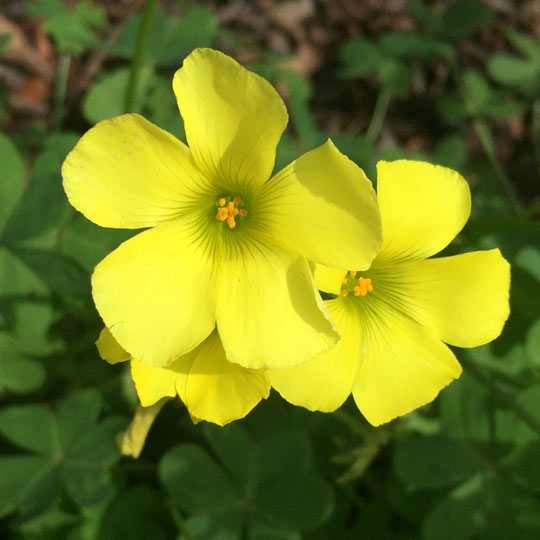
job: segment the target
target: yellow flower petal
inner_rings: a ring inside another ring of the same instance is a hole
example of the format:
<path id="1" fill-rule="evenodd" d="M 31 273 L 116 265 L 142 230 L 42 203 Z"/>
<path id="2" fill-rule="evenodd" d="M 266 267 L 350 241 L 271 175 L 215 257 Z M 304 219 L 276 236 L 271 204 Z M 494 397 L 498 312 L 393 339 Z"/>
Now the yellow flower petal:
<path id="1" fill-rule="evenodd" d="M 440 251 L 450 243 L 463 227 L 470 214 L 470 191 L 467 183 L 456 171 L 424 162 L 400 160 L 392 162 L 381 161 L 377 165 L 378 176 L 377 185 L 378 198 L 382 221 L 383 239 L 383 246 L 376 261 L 398 261 L 426 258 Z"/>
<path id="2" fill-rule="evenodd" d="M 392 309 L 384 309 L 379 305 L 368 315 L 364 310 L 359 310 L 359 322 L 362 328 L 362 343 L 359 369 L 353 390 L 353 396 L 358 407 L 370 423 L 376 426 L 389 421 L 432 401 L 442 389 L 461 374 L 461 367 L 448 347 L 442 343 L 439 339 L 410 318 Z"/>
<path id="3" fill-rule="evenodd" d="M 136 114 L 128 114 L 100 122 L 83 136 L 64 162 L 62 169 L 64 188 L 71 204 L 89 219 L 100 226 L 122 228 L 141 228 L 153 226 L 160 222 L 172 219 L 180 214 L 193 194 L 204 190 L 206 183 L 195 166 L 187 147 L 171 135 Z"/>
<path id="4" fill-rule="evenodd" d="M 139 406 L 131 422 L 126 431 L 119 433 L 116 438 L 117 443 L 122 455 L 138 458 L 143 450 L 146 439 L 149 432 L 155 419 L 167 401 L 165 398 L 164 400 L 150 407 L 143 407 Z"/>
<path id="5" fill-rule="evenodd" d="M 202 236 L 201 227 L 196 223 L 189 227 L 186 223 L 169 222 L 141 233 L 125 242 L 102 261 L 96 268 L 92 277 L 93 295 L 96 306 L 107 327 L 118 342 L 135 358 L 149 365 L 165 367 L 182 355 L 190 351 L 205 339 L 215 326 L 215 303 L 214 299 L 215 281 L 211 256 Z"/>
<path id="6" fill-rule="evenodd" d="M 343 281 L 348 271 L 346 270 L 340 270 L 322 265 L 316 264 L 313 271 L 314 279 L 318 289 L 325 292 L 337 295 L 340 294 Z"/>
<path id="7" fill-rule="evenodd" d="M 274 164 L 276 146 L 289 118 L 284 105 L 274 88 L 264 79 L 240 66 L 235 60 L 217 51 L 206 49 L 197 49 L 184 60 L 183 66 L 174 75 L 173 87 L 184 122 L 188 143 L 199 168 L 214 182 L 229 188 L 260 184 L 269 178 Z"/>
<path id="8" fill-rule="evenodd" d="M 173 368 L 176 372 L 177 391 L 195 422 L 205 420 L 222 426 L 234 420 L 244 417 L 263 398 L 268 398 L 270 386 L 264 371 L 247 369 L 227 361 L 225 354 L 218 335 L 215 331 L 207 340 L 191 353 L 174 363 Z"/>
<path id="9" fill-rule="evenodd" d="M 380 217 L 375 193 L 371 184 L 361 169 L 339 151 L 330 140 L 318 148 L 306 153 L 281 171 L 264 186 L 261 196 L 261 210 L 269 215 L 269 230 L 272 237 L 286 248 L 303 254 L 308 260 L 339 268 L 360 270 L 368 268 L 381 245 L 381 232 Z"/>
<path id="10" fill-rule="evenodd" d="M 131 373 L 140 402 L 143 407 L 148 407 L 155 404 L 164 397 L 176 397 L 176 379 L 177 375 L 174 370 L 167 368 L 152 367 L 133 359 L 131 361 Z"/>
<path id="11" fill-rule="evenodd" d="M 330 412 L 338 408 L 346 399 L 350 395 L 359 365 L 360 351 L 360 326 L 357 318 L 351 312 L 349 303 L 343 302 L 340 298 L 326 302 L 329 314 L 343 337 L 334 348 L 312 360 L 291 368 L 267 370 L 271 385 L 279 392 L 284 399 L 295 405 L 302 406 L 310 410 Z"/>
<path id="12" fill-rule="evenodd" d="M 461 347 L 475 347 L 486 343 L 496 338 L 501 332 L 509 312 L 510 266 L 498 249 L 488 251 L 474 252 L 456 256 L 405 263 L 400 269 L 403 286 L 403 292 L 411 309 L 411 315 L 445 342 Z"/>
<path id="13" fill-rule="evenodd" d="M 130 354 L 122 348 L 106 327 L 101 332 L 96 344 L 100 356 L 110 364 L 114 364 L 130 360 Z"/>
<path id="14" fill-rule="evenodd" d="M 276 248 L 272 250 L 261 244 L 244 244 L 234 260 L 224 261 L 220 268 L 220 287 L 216 313 L 217 325 L 228 359 L 247 368 L 273 368 L 290 367 L 304 362 L 329 349 L 336 343 L 338 336 L 327 314 L 323 303 L 315 289 L 309 268 L 306 261 Z"/>

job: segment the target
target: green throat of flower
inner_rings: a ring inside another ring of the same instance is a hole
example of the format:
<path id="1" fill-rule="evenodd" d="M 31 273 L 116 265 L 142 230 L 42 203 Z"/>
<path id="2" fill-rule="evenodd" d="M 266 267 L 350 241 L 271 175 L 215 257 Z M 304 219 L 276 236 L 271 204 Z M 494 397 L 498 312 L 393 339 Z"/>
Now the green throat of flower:
<path id="1" fill-rule="evenodd" d="M 357 297 L 361 296 L 363 297 L 373 290 L 372 282 L 370 278 L 366 278 L 361 276 L 358 276 L 356 271 L 349 271 L 343 279 L 340 293 L 341 297 L 346 297 L 351 294 Z"/>

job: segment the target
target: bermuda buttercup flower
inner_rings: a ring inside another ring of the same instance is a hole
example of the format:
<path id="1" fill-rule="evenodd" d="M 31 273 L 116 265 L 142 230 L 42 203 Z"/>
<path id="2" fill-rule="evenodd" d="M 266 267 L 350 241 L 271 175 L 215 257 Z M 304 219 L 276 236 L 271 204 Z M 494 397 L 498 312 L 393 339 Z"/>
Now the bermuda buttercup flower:
<path id="1" fill-rule="evenodd" d="M 184 122 L 188 146 L 134 113 L 102 121 L 84 135 L 63 164 L 64 187 L 71 204 L 99 226 L 122 228 L 150 228 L 121 245 L 97 266 L 92 277 L 93 296 L 97 309 L 114 338 L 135 358 L 146 365 L 165 367 L 201 344 L 217 328 L 228 360 L 249 368 L 282 367 L 299 364 L 332 347 L 339 339 L 313 283 L 308 261 L 343 267 L 367 268 L 380 246 L 380 220 L 374 192 L 361 170 L 329 142 L 308 152 L 271 178 L 276 146 L 288 119 L 284 104 L 270 84 L 220 52 L 200 48 L 188 56 L 174 77 L 173 87 Z"/>
<path id="2" fill-rule="evenodd" d="M 367 271 L 337 270 L 320 266 L 315 269 L 316 281 L 320 290 L 337 295 L 324 303 L 343 337 L 336 347 L 301 366 L 268 372 L 272 385 L 290 402 L 312 410 L 333 411 L 352 393 L 358 407 L 371 424 L 379 425 L 433 400 L 442 388 L 460 375 L 461 367 L 446 343 L 460 347 L 473 347 L 487 343 L 499 335 L 509 314 L 510 267 L 497 249 L 467 253 L 450 257 L 429 258 L 447 246 L 463 227 L 470 215 L 470 194 L 467 182 L 455 171 L 427 163 L 403 160 L 392 162 L 379 162 L 377 191 L 383 230 L 383 247 Z"/>
<path id="3" fill-rule="evenodd" d="M 165 368 L 149 366 L 135 359 L 119 345 L 108 330 L 104 329 L 100 335 L 97 345 L 101 357 L 112 364 L 130 360 L 131 374 L 141 405 L 146 408 L 156 404 L 165 398 L 180 397 L 194 421 L 205 420 L 222 426 L 247 415 L 260 400 L 269 396 L 270 384 L 266 375 L 266 370 L 249 369 L 228 361 L 216 330 L 197 347 Z"/>

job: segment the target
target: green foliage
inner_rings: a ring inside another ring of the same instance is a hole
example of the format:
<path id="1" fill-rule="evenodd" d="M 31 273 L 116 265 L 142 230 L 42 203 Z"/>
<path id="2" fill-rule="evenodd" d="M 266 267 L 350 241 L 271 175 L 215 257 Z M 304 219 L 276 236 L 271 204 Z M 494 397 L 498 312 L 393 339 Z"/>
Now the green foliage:
<path id="1" fill-rule="evenodd" d="M 27 4 L 25 8 L 26 14 L 32 17 L 45 19 L 44 29 L 54 39 L 59 52 L 80 55 L 86 47 L 94 43 L 95 39 L 95 31 L 101 30 L 105 24 L 105 10 L 101 7 L 95 6 L 85 0 L 77 2 L 71 9 L 61 0 L 36 0 Z"/>
<path id="2" fill-rule="evenodd" d="M 524 104 L 512 99 L 502 91 L 493 89 L 481 74 L 473 70 L 466 70 L 459 82 L 462 86 L 462 96 L 445 96 L 438 105 L 441 112 L 449 124 L 458 125 L 470 118 L 492 118 L 511 116 L 521 114 L 524 110 Z"/>
<path id="3" fill-rule="evenodd" d="M 77 135 L 66 133 L 49 137 L 44 141 L 43 148 L 36 160 L 24 191 L 17 199 L 16 204 L 10 214 L 1 238 L 7 245 L 16 245 L 43 235 L 60 221 L 68 209 L 65 199 L 65 194 L 62 188 L 60 171 L 63 160 L 78 140 Z M 27 216 L 33 216 L 30 221 Z"/>
<path id="4" fill-rule="evenodd" d="M 94 343 L 103 325 L 90 298 L 90 275 L 98 262 L 137 231 L 108 229 L 96 226 L 69 207 L 62 186 L 61 163 L 89 124 L 123 113 L 132 60 L 142 19 L 140 13 L 123 21 L 119 38 L 110 44 L 99 39 L 113 34 L 100 2 L 39 0 L 24 5 L 26 14 L 42 20 L 59 53 L 78 55 L 69 79 L 84 72 L 89 49 L 106 55 L 103 67 L 80 96 L 70 85 L 64 113 L 67 132 L 42 119 L 11 117 L 6 90 L 0 90 L 0 118 L 5 128 L 0 138 L 0 372 L 0 537 L 18 540 L 303 540 L 499 540 L 540 538 L 540 228 L 538 221 L 540 154 L 540 41 L 522 30 L 507 28 L 507 20 L 485 2 L 472 0 L 438 3 L 408 2 L 412 25 L 362 26 L 362 37 L 345 37 L 320 52 L 324 68 L 313 77 L 291 70 L 290 55 L 270 51 L 234 23 L 219 27 L 217 12 L 198 3 L 161 4 L 154 14 L 136 87 L 134 110 L 185 141 L 184 129 L 170 81 L 183 59 L 194 47 L 215 45 L 256 55 L 259 61 L 249 66 L 276 86 L 286 101 L 291 121 L 277 148 L 275 171 L 329 138 L 375 181 L 377 159 L 419 158 L 454 168 L 471 181 L 473 217 L 446 254 L 499 247 L 512 265 L 511 315 L 499 340 L 473 350 L 455 349 L 465 372 L 431 404 L 380 428 L 368 426 L 350 399 L 334 414 L 313 413 L 288 405 L 274 393 L 245 419 L 224 428 L 192 423 L 177 399 L 162 410 L 139 460 L 121 458 L 114 442 L 137 403 L 127 365 L 110 366 L 98 358 Z M 0 35 L 0 49 L 9 38 Z M 516 205 L 508 191 L 518 193 Z"/>
<path id="5" fill-rule="evenodd" d="M 206 7 L 194 5 L 181 17 L 172 17 L 162 10 L 157 8 L 152 20 L 145 55 L 148 62 L 161 67 L 179 67 L 183 58 L 189 54 L 194 48 L 211 46 L 217 34 L 218 28 L 216 14 Z M 133 53 L 142 16 L 137 14 L 128 21 L 120 38 L 108 49 L 112 54 L 129 59 Z"/>
<path id="6" fill-rule="evenodd" d="M 255 440 L 240 426 L 234 425 L 221 429 L 213 427 L 205 430 L 205 434 L 211 448 L 219 459 L 218 463 L 200 446 L 189 444 L 176 446 L 163 456 L 160 465 L 160 479 L 175 502 L 191 516 L 186 522 L 186 528 L 198 537 L 209 537 L 220 532 L 231 538 L 241 538 L 243 528 L 247 529 L 250 538 L 287 537 L 295 538 L 295 532 L 319 525 L 330 516 L 333 504 L 332 490 L 324 481 L 312 473 L 311 447 L 308 439 L 299 433 L 285 431 L 275 435 Z"/>
<path id="7" fill-rule="evenodd" d="M 99 528 L 99 540 L 106 540 L 164 540 L 168 540 L 175 536 L 175 528 L 170 515 L 163 503 L 162 493 L 144 485 L 125 490 L 116 496 L 107 509 Z"/>
<path id="8" fill-rule="evenodd" d="M 27 453 L 6 455 L 0 458 L 0 491 L 1 497 L 0 516 L 18 509 L 22 514 L 30 516 L 46 511 L 60 495 L 62 485 L 76 503 L 82 505 L 92 505 L 107 497 L 113 490 L 110 468 L 119 459 L 119 452 L 114 443 L 114 436 L 124 424 L 123 418 L 111 416 L 98 423 L 101 406 L 100 394 L 94 390 L 86 390 L 66 397 L 58 406 L 55 414 L 41 406 L 29 404 L 9 407 L 0 412 L 0 434 L 13 445 Z"/>
<path id="9" fill-rule="evenodd" d="M 538 319 L 529 329 L 527 336 L 525 345 L 528 358 L 529 362 L 532 364 L 540 367 L 540 319 Z"/>
<path id="10" fill-rule="evenodd" d="M 12 38 L 11 34 L 0 34 L 0 53 L 4 47 L 9 43 Z"/>
<path id="11" fill-rule="evenodd" d="M 6 223 L 15 205 L 20 197 L 24 187 L 25 175 L 23 162 L 12 142 L 5 135 L 0 135 L 0 161 L 3 165 L 5 173 L 0 188 L 0 235 L 3 236 Z"/>
<path id="12" fill-rule="evenodd" d="M 382 33 L 376 42 L 362 38 L 349 40 L 340 51 L 341 68 L 340 73 L 343 78 L 352 79 L 373 75 L 378 79 L 380 85 L 394 96 L 404 98 L 408 97 L 412 90 L 413 71 L 409 61 L 413 59 L 429 64 L 441 58 L 451 60 L 454 54 L 453 41 L 467 36 L 473 29 L 489 26 L 494 14 L 488 6 L 477 0 L 460 0 L 450 4 L 441 16 L 436 16 L 420 1 L 410 2 L 411 9 L 424 27 L 424 32 L 407 31 L 391 31 Z"/>
<path id="13" fill-rule="evenodd" d="M 412 71 L 405 61 L 400 60 L 401 56 L 407 56 L 407 52 L 402 51 L 396 52 L 395 34 L 386 34 L 381 40 L 381 45 L 379 46 L 365 39 L 351 40 L 340 50 L 340 57 L 343 67 L 340 74 L 346 80 L 373 74 L 378 78 L 380 85 L 393 95 L 404 98 L 408 96 L 412 88 Z M 409 39 L 409 52 L 414 50 L 414 42 Z M 434 56 L 437 51 L 433 50 Z"/>
<path id="14" fill-rule="evenodd" d="M 527 96 L 534 97 L 538 95 L 538 90 L 540 83 L 540 42 L 533 40 L 525 35 L 515 31 L 508 31 L 506 35 L 507 39 L 522 56 L 518 56 L 506 54 L 497 54 L 492 56 L 489 60 L 487 66 L 489 74 L 498 82 L 505 86 L 515 89 Z"/>
<path id="15" fill-rule="evenodd" d="M 0 395 L 14 393 L 28 393 L 40 388 L 45 379 L 46 373 L 44 368 L 34 357 L 53 352 L 60 348 L 60 344 L 56 341 L 50 339 L 48 333 L 53 317 L 52 309 L 47 303 L 30 300 L 18 300 L 17 302 L 5 303 L 1 312 L 4 314 L 5 322 L 0 328 L 0 355 L 2 359 L 0 366 Z"/>
<path id="16" fill-rule="evenodd" d="M 442 39 L 449 41 L 465 38 L 473 31 L 479 28 L 485 28 L 490 25 L 494 17 L 494 12 L 488 5 L 480 0 L 459 0 L 447 4 L 441 14 L 436 14 L 420 0 L 411 0 L 409 7 L 423 29 L 423 33 L 429 36 L 437 36 Z"/>
<path id="17" fill-rule="evenodd" d="M 122 68 L 108 74 L 105 74 L 103 78 L 90 89 L 83 102 L 83 112 L 88 122 L 94 124 L 104 119 L 119 115 L 124 112 L 124 97 L 127 90 L 129 78 L 129 68 Z M 135 98 L 135 110 L 140 110 L 142 103 L 148 92 L 148 88 L 152 80 L 153 73 L 151 68 L 144 65 L 140 75 L 139 85 L 137 89 L 138 92 Z"/>
<path id="18" fill-rule="evenodd" d="M 424 489 L 451 486 L 462 480 L 466 479 L 480 471 L 483 465 L 481 457 L 469 447 L 461 442 L 446 436 L 438 435 L 425 436 L 413 434 L 408 437 L 401 439 L 396 446 L 394 458 L 394 467 L 397 477 L 411 488 L 416 489 Z M 421 455 L 422 459 L 417 458 Z"/>

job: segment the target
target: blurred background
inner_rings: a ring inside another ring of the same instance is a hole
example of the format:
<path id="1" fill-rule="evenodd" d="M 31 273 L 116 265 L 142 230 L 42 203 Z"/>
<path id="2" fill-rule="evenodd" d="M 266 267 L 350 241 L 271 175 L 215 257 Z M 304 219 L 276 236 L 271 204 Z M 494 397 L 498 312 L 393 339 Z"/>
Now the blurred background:
<path id="1" fill-rule="evenodd" d="M 507 0 L 269 0 L 179 1 L 2 0 L 0 20 L 0 473 L 0 538 L 23 540 L 353 540 L 499 540 L 540 539 L 540 2 Z M 276 170 L 329 137 L 376 182 L 375 165 L 378 159 L 418 158 L 457 169 L 470 181 L 474 212 L 464 231 L 445 254 L 498 247 L 512 264 L 511 316 L 500 339 L 475 350 L 454 350 L 465 368 L 462 377 L 445 389 L 434 403 L 377 429 L 370 427 L 350 400 L 334 414 L 311 413 L 288 405 L 275 392 L 245 419 L 223 428 L 203 423 L 194 426 L 178 399 L 167 404 L 156 421 L 140 459 L 120 458 L 114 436 L 126 426 L 138 403 L 126 366 L 109 366 L 99 358 L 94 345 L 102 325 L 91 300 L 89 278 L 95 264 L 133 232 L 99 228 L 75 212 L 66 201 L 59 174 L 62 161 L 84 131 L 102 119 L 134 110 L 185 141 L 182 123 L 171 88 L 172 75 L 193 47 L 210 46 L 229 54 L 276 85 L 292 118 L 278 149 Z"/>

